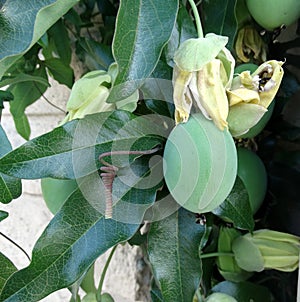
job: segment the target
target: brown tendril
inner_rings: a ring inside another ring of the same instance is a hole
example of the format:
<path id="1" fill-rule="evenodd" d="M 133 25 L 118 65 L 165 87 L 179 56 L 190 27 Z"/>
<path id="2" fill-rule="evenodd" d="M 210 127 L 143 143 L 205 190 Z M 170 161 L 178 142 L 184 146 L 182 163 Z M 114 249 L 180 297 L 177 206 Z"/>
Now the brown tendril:
<path id="1" fill-rule="evenodd" d="M 113 182 L 116 175 L 119 169 L 119 168 L 112 164 L 111 164 L 104 160 L 104 158 L 108 156 L 119 155 L 145 155 L 154 153 L 158 151 L 158 150 L 162 148 L 159 146 L 150 150 L 138 151 L 114 151 L 106 152 L 102 153 L 99 157 L 99 161 L 104 165 L 100 168 L 101 173 L 100 176 L 102 179 L 104 185 L 105 191 L 105 200 L 106 204 L 105 213 L 105 219 L 113 218 L 112 217 L 113 211 L 112 190 Z"/>

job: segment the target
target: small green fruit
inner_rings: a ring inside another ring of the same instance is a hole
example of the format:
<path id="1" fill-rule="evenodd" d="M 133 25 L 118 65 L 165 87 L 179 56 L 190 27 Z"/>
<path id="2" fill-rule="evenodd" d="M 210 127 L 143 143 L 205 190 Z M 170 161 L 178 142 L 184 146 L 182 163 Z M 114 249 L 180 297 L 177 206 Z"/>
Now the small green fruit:
<path id="1" fill-rule="evenodd" d="M 300 0 L 246 0 L 247 7 L 250 13 L 256 22 L 263 27 L 268 30 L 273 30 L 279 27 L 283 24 L 287 26 L 295 22 L 300 16 Z"/>
<path id="2" fill-rule="evenodd" d="M 166 184 L 175 201 L 188 210 L 197 213 L 202 213 L 211 211 L 220 205 L 226 198 L 230 192 L 234 184 L 237 170 L 237 163 L 236 148 L 232 137 L 227 130 L 222 131 L 217 128 L 212 121 L 205 118 L 201 113 L 197 113 L 190 116 L 189 120 L 185 123 L 178 124 L 172 131 L 169 136 L 165 147 L 163 168 Z"/>
<path id="3" fill-rule="evenodd" d="M 114 302 L 114 300 L 112 296 L 108 293 L 105 293 L 101 295 L 101 302 Z"/>
<path id="4" fill-rule="evenodd" d="M 224 293 L 213 293 L 205 299 L 205 302 L 237 302 L 237 300 L 231 296 L 228 295 Z"/>
<path id="5" fill-rule="evenodd" d="M 262 132 L 262 131 L 265 127 L 272 116 L 273 111 L 275 106 L 275 101 L 274 99 L 268 108 L 268 110 L 259 121 L 256 125 L 249 129 L 249 131 L 242 135 L 236 138 L 253 138 Z"/>
<path id="6" fill-rule="evenodd" d="M 243 72 L 244 71 L 245 71 L 249 70 L 251 74 L 252 73 L 256 71 L 256 70 L 259 66 L 253 63 L 243 63 L 245 64 L 241 64 L 235 67 L 234 72 L 235 74 L 239 74 Z"/>
<path id="7" fill-rule="evenodd" d="M 56 215 L 56 213 L 71 194 L 71 193 L 75 191 L 78 187 L 76 180 L 65 180 L 49 178 L 43 178 L 45 179 L 41 179 L 41 184 L 42 194 L 47 206 L 52 213 Z"/>
<path id="8" fill-rule="evenodd" d="M 238 169 L 237 174 L 240 178 L 244 184 L 249 195 L 249 200 L 250 204 L 253 214 L 257 212 L 263 201 L 265 197 L 267 188 L 267 175 L 266 170 L 264 164 L 260 158 L 255 153 L 248 149 L 239 147 L 237 148 L 238 162 Z"/>

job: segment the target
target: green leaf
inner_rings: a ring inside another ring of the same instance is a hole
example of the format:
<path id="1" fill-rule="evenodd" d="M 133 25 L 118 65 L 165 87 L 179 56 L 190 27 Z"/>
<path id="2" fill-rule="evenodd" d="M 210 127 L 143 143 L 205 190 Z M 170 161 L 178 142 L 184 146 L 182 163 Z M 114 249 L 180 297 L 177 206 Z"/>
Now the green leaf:
<path id="1" fill-rule="evenodd" d="M 17 271 L 17 269 L 11 261 L 4 255 L 0 252 L 0 292 L 1 292 L 3 288 L 5 283 L 10 276 L 15 272 Z"/>
<path id="2" fill-rule="evenodd" d="M 170 38 L 164 50 L 165 55 L 167 63 L 171 66 L 173 67 L 174 64 L 173 59 L 175 52 L 178 48 L 181 43 L 188 39 L 197 37 L 197 32 L 193 21 L 190 15 L 189 15 L 185 6 L 181 6 L 178 11 L 177 19 Z"/>
<path id="3" fill-rule="evenodd" d="M 17 6 L 14 0 L 8 0 L 3 3 L 1 1 L 0 20 L 0 79 L 1 79 L 6 70 L 23 54 L 33 45 L 37 42 L 40 37 L 62 16 L 73 6 L 79 1 L 77 0 L 38 0 L 19 1 Z"/>
<path id="4" fill-rule="evenodd" d="M 36 76 L 22 73 L 18 73 L 17 76 L 11 78 L 7 77 L 8 78 L 3 78 L 1 82 L 0 83 L 0 88 L 5 87 L 3 86 L 11 85 L 23 82 L 34 82 L 42 84 L 47 87 L 50 87 L 50 85 L 47 80 L 43 77 Z"/>
<path id="5" fill-rule="evenodd" d="M 9 215 L 7 212 L 0 210 L 0 222 L 8 217 Z M 1 293 L 1 288 L 0 291 Z"/>
<path id="6" fill-rule="evenodd" d="M 252 212 L 247 191 L 241 179 L 237 176 L 234 186 L 228 197 L 226 199 L 220 206 L 213 211 L 214 215 L 220 216 L 226 220 L 232 222 L 235 227 L 238 228 L 250 231 L 250 232 L 254 230 L 254 221 Z"/>
<path id="7" fill-rule="evenodd" d="M 16 149 L 0 160 L 0 171 L 21 178 L 35 179 L 47 177 L 71 179 L 78 178 L 89 174 L 100 168 L 99 154 L 113 150 L 149 150 L 164 142 L 163 137 L 167 137 L 169 130 L 164 128 L 162 118 L 155 115 L 147 117 L 137 117 L 130 113 L 125 111 L 114 111 L 112 112 L 105 112 L 89 115 L 80 120 L 74 120 L 54 129 L 54 130 L 39 137 L 35 138 Z M 128 159 L 125 155 L 125 163 L 114 163 L 120 165 L 128 165 Z"/>
<path id="8" fill-rule="evenodd" d="M 153 284 L 151 288 L 150 295 L 151 293 L 151 301 L 154 302 L 164 302 L 162 295 L 160 290 L 156 284 L 156 283 L 153 282 Z"/>
<path id="9" fill-rule="evenodd" d="M 237 283 L 228 281 L 224 281 L 224 282 L 219 283 L 212 288 L 213 293 L 214 292 L 219 292 L 227 294 L 233 297 L 238 301 L 248 301 L 259 302 L 263 301 L 265 302 L 269 302 L 274 301 L 271 299 L 271 295 L 269 291 L 266 287 L 262 286 L 249 282 L 239 282 Z"/>
<path id="10" fill-rule="evenodd" d="M 21 180 L 14 177 L 9 176 L 0 172 L 0 202 L 5 203 L 9 203 L 11 200 L 16 198 L 20 196 L 21 194 L 22 189 L 21 184 Z M 0 124 L 0 158 L 4 156 L 6 154 L 12 149 L 9 141 L 3 129 Z"/>
<path id="11" fill-rule="evenodd" d="M 8 89 L 14 96 L 14 100 L 10 104 L 10 111 L 14 119 L 16 127 L 20 135 L 22 135 L 25 139 L 29 139 L 30 131 L 29 123 L 27 118 L 24 113 L 26 108 L 27 107 L 39 99 L 41 95 L 45 92 L 48 86 L 44 85 L 44 83 L 37 82 L 33 81 L 27 81 L 23 82 L 19 82 L 10 86 Z M 44 67 L 41 67 L 33 72 L 33 76 L 38 76 L 36 77 L 47 79 L 46 71 Z"/>
<path id="12" fill-rule="evenodd" d="M 119 72 L 110 95 L 108 102 L 114 102 L 127 97 L 133 93 L 142 84 L 144 79 L 150 76 L 156 65 L 160 57 L 163 48 L 169 39 L 171 35 L 177 15 L 178 5 L 178 0 L 165 0 L 163 3 L 159 0 L 148 1 L 142 0 L 123 0 L 120 4 L 116 24 L 116 28 L 113 43 L 113 53 L 115 60 L 118 64 Z"/>
<path id="13" fill-rule="evenodd" d="M 225 36 L 227 36 L 229 39 L 227 46 L 228 49 L 231 50 L 233 49 L 234 40 L 237 30 L 237 23 L 235 15 L 235 8 L 237 0 L 217 0 L 213 1 L 204 1 L 203 3 L 204 21 L 203 19 L 205 33 L 213 33 Z"/>
<path id="14" fill-rule="evenodd" d="M 78 42 L 80 47 L 84 50 L 85 62 L 87 66 L 88 66 L 90 70 L 104 69 L 106 70 L 109 68 L 110 64 L 114 62 L 114 59 L 112 55 L 111 47 L 102 43 L 100 43 L 91 39 L 84 37 L 86 38 L 80 38 Z"/>
<path id="15" fill-rule="evenodd" d="M 2 104 L 6 101 L 12 101 L 14 97 L 11 92 L 7 91 L 0 90 L 0 110 L 4 109 L 4 104 Z"/>
<path id="16" fill-rule="evenodd" d="M 173 214 L 162 220 L 152 223 L 148 238 L 148 247 L 149 259 L 152 266 L 155 278 L 158 280 L 164 301 L 168 302 L 187 301 L 192 301 L 196 290 L 199 286 L 202 273 L 201 265 L 198 250 L 201 239 L 204 232 L 204 227 L 196 223 L 196 215 L 181 208 Z"/>
<path id="17" fill-rule="evenodd" d="M 105 219 L 102 213 L 105 200 L 103 185 L 97 172 L 80 181 L 79 189 L 73 193 L 52 220 L 36 243 L 32 253 L 32 261 L 30 265 L 12 276 L 7 282 L 0 296 L 0 301 L 12 302 L 38 301 L 52 292 L 65 287 L 69 286 L 79 279 L 101 254 L 118 243 L 126 241 L 136 233 L 143 219 L 146 210 L 154 203 L 157 189 L 161 186 L 161 183 L 146 189 L 141 188 L 144 182 L 149 181 L 148 176 L 149 169 L 147 156 L 135 160 L 129 168 L 122 171 L 126 183 L 121 185 L 121 177 L 116 177 L 113 188 L 113 195 L 118 199 L 113 210 L 113 219 Z"/>
<path id="18" fill-rule="evenodd" d="M 53 40 L 56 50 L 57 55 L 59 56 L 62 61 L 63 64 L 67 66 L 71 63 L 71 57 L 72 53 L 71 48 L 71 42 L 68 33 L 67 29 L 62 19 L 60 19 L 47 31 L 50 40 Z"/>
<path id="19" fill-rule="evenodd" d="M 60 84 L 64 84 L 71 89 L 74 81 L 74 77 L 73 70 L 70 66 L 64 64 L 61 59 L 56 58 L 52 58 L 45 61 L 45 64 L 56 81 L 57 80 Z"/>
<path id="20" fill-rule="evenodd" d="M 26 140 L 29 140 L 30 138 L 31 130 L 28 118 L 27 117 L 25 114 L 20 115 L 22 116 L 14 117 L 13 115 L 13 118 L 17 132 Z"/>

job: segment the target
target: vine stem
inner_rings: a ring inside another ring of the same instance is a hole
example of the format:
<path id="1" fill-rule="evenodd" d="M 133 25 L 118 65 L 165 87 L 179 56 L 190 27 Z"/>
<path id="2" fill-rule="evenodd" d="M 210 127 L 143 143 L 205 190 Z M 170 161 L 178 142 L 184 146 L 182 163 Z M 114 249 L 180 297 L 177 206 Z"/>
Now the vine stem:
<path id="1" fill-rule="evenodd" d="M 1 232 L 0 233 L 1 237 L 2 236 L 14 245 L 20 250 L 21 250 L 29 261 L 31 261 L 31 258 L 30 257 L 24 249 L 19 245 L 7 236 Z"/>
<path id="2" fill-rule="evenodd" d="M 200 259 L 210 258 L 215 257 L 223 256 L 234 257 L 234 254 L 233 253 L 219 252 L 215 252 L 213 253 L 209 253 L 200 255 Z"/>
<path id="3" fill-rule="evenodd" d="M 297 290 L 297 301 L 300 301 L 300 270 L 298 267 L 298 275 Z M 300 265 L 300 259 L 299 261 L 299 267 Z M 300 257 L 300 252 L 299 255 Z"/>
<path id="4" fill-rule="evenodd" d="M 198 36 L 199 38 L 203 38 L 204 36 L 202 27 L 201 22 L 201 21 L 197 7 L 194 1 L 192 0 L 188 0 L 191 6 L 195 19 L 197 30 Z"/>
<path id="5" fill-rule="evenodd" d="M 112 249 L 109 255 L 102 272 L 99 283 L 96 295 L 96 300 L 99 302 L 101 302 L 101 297 L 103 285 L 106 273 L 112 258 L 115 251 L 117 247 L 117 245 L 115 245 Z"/>

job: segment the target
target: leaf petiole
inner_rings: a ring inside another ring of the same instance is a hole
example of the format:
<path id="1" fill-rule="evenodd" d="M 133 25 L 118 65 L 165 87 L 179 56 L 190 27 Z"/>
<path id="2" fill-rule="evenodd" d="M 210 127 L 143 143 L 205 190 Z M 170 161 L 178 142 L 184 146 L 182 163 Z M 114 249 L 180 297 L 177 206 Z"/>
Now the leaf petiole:
<path id="1" fill-rule="evenodd" d="M 99 283 L 96 295 L 96 300 L 99 302 L 101 302 L 101 298 L 102 290 L 103 285 L 106 273 L 112 258 L 115 251 L 118 245 L 115 245 L 112 249 L 109 255 L 102 272 Z"/>
<path id="2" fill-rule="evenodd" d="M 201 21 L 196 4 L 195 3 L 193 0 L 189 0 L 189 2 L 191 6 L 195 19 L 196 25 L 198 36 L 199 38 L 203 38 L 204 34 L 203 33 L 202 24 L 201 26 Z"/>
<path id="3" fill-rule="evenodd" d="M 200 255 L 200 259 L 210 258 L 215 257 L 223 256 L 234 257 L 234 253 L 219 252 L 215 252 L 213 253 L 209 253 Z"/>

